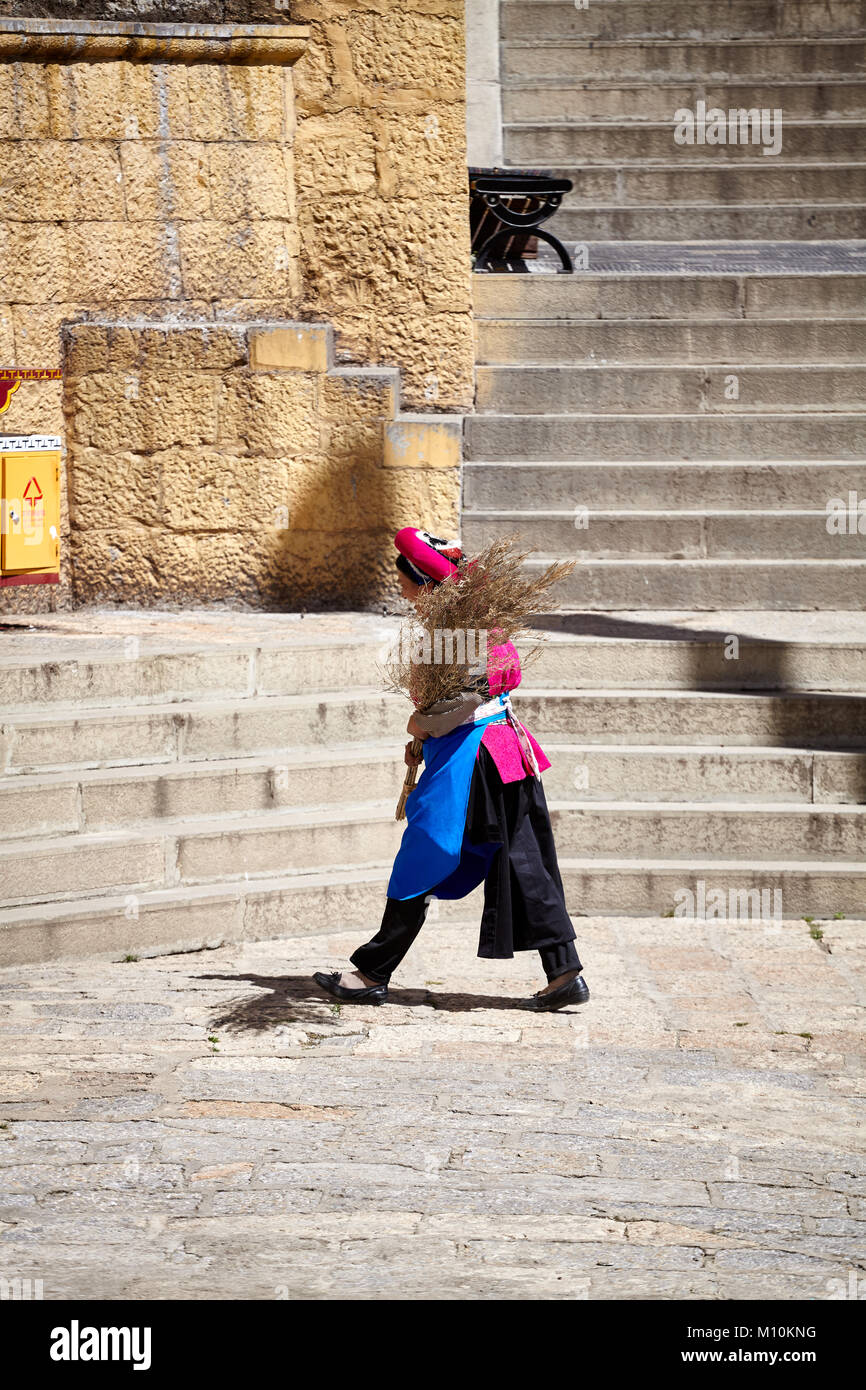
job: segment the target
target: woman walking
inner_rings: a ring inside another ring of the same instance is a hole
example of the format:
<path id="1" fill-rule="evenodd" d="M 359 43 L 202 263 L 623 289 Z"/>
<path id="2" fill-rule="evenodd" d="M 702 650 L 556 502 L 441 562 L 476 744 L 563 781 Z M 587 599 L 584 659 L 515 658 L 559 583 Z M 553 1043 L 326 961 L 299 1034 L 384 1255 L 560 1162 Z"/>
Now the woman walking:
<path id="1" fill-rule="evenodd" d="M 386 906 L 379 932 L 350 956 L 351 970 L 314 974 L 315 983 L 340 1001 L 382 1005 L 388 998 L 388 982 L 423 926 L 431 898 L 461 899 L 483 881 L 485 894 L 477 956 L 492 959 L 511 958 L 515 951 L 537 950 L 548 984 L 523 1005 L 536 1010 L 553 1010 L 589 1000 L 565 899 L 540 773 L 551 765 L 541 748 L 512 712 L 509 692 L 521 682 L 518 650 L 493 626 L 484 670 L 461 668 L 460 691 L 414 712 L 406 728 L 416 742 L 407 744 L 404 760 L 410 768 L 424 763 L 424 772 L 407 801 L 407 825 L 389 880 Z M 465 585 L 458 597 L 465 602 L 474 583 L 486 615 L 496 586 L 496 565 L 467 562 L 458 546 L 409 527 L 394 537 L 403 596 L 419 607 L 442 585 Z M 513 560 L 509 570 L 511 600 L 522 590 L 534 595 L 560 574 L 556 566 L 542 583 L 515 585 Z M 505 554 L 502 545 L 484 554 Z"/>

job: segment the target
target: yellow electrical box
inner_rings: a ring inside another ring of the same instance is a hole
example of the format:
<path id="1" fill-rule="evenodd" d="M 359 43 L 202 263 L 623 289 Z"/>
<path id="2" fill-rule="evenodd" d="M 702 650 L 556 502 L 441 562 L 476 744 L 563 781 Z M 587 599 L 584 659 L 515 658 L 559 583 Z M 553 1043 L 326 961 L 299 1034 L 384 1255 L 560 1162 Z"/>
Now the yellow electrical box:
<path id="1" fill-rule="evenodd" d="M 59 582 L 60 545 L 60 438 L 56 436 L 33 435 L 23 436 L 0 435 L 0 562 L 0 585 Z"/>

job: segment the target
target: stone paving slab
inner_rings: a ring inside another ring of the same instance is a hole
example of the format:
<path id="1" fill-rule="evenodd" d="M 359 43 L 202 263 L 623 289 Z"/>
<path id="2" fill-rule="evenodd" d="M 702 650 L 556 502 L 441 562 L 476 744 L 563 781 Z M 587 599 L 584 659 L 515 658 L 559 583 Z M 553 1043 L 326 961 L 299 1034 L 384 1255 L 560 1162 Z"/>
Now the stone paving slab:
<path id="1" fill-rule="evenodd" d="M 139 961 L 86 961 L 0 971 L 0 1276 L 43 1279 L 44 1298 L 591 1300 L 829 1299 L 866 1286 L 862 1028 L 864 938 L 861 924 L 827 922 L 818 941 L 804 924 L 689 923 L 676 920 L 578 919 L 579 943 L 593 997 L 587 1006 L 548 1016 L 524 1011 L 519 1002 L 540 984 L 532 955 L 501 963 L 476 959 L 476 923 L 430 922 L 394 982 L 387 1007 L 337 1007 L 310 984 L 311 970 L 340 965 L 364 931 L 260 942 Z"/>

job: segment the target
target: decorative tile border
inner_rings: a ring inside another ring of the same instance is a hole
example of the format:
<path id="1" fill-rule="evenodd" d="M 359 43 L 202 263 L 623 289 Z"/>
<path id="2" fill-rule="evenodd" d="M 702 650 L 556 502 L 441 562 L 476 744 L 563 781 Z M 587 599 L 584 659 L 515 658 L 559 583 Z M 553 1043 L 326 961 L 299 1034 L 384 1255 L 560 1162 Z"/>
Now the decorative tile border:
<path id="1" fill-rule="evenodd" d="M 0 432 L 0 453 L 19 451 L 27 451 L 60 449 L 62 445 L 61 436 L 36 434 L 22 435 L 4 435 Z"/>

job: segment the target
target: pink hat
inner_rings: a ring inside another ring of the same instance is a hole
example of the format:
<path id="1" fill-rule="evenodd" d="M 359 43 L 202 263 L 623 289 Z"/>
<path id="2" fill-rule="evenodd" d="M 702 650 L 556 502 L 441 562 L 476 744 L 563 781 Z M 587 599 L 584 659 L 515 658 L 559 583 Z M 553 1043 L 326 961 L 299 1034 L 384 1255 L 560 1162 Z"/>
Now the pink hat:
<path id="1" fill-rule="evenodd" d="M 437 584 L 458 572 L 458 564 L 464 557 L 458 542 L 440 539 L 421 529 L 407 527 L 400 530 L 394 538 L 394 543 L 403 561 L 397 560 L 398 567 L 416 583 L 423 585 L 429 583 Z"/>

